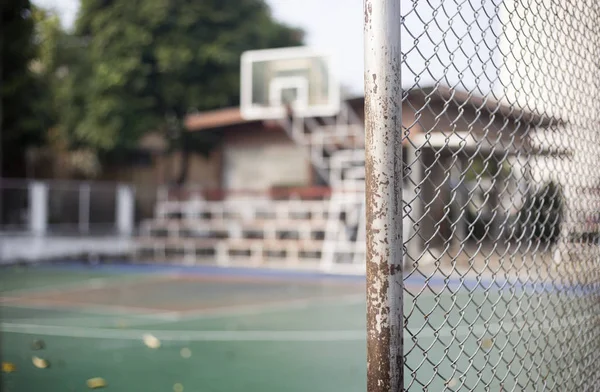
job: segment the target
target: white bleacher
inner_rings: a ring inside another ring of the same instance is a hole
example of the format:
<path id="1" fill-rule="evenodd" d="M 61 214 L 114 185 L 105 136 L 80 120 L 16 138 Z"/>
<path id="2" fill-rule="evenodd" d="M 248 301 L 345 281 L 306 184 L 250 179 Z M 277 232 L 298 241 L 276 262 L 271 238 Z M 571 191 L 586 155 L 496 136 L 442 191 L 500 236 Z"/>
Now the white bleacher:
<path id="1" fill-rule="evenodd" d="M 307 157 L 331 186 L 332 195 L 321 200 L 271 200 L 267 197 L 239 197 L 218 201 L 206 201 L 196 196 L 188 200 L 164 201 L 157 204 L 154 219 L 144 223 L 137 244 L 137 259 L 144 261 L 168 262 L 192 264 L 207 263 L 225 266 L 236 265 L 269 266 L 324 270 L 339 273 L 365 273 L 365 261 L 364 223 L 364 131 L 362 123 L 349 107 L 344 106 L 338 118 L 318 122 L 311 118 L 296 118 L 280 121 L 288 134 L 306 153 Z"/>

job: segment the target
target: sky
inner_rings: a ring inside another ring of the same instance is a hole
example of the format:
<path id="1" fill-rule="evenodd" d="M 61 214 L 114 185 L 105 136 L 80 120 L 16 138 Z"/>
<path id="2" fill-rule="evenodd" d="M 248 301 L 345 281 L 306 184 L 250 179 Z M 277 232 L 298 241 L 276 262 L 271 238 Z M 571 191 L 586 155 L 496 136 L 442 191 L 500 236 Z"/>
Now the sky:
<path id="1" fill-rule="evenodd" d="M 497 46 L 496 37 L 499 23 L 494 8 L 501 0 L 431 0 L 425 1 L 401 0 L 401 10 L 406 19 L 401 34 L 402 51 L 406 53 L 407 58 L 402 68 L 402 81 L 404 89 L 417 85 L 426 87 L 441 79 L 444 84 L 464 89 L 479 88 L 482 94 L 494 90 L 497 66 L 492 60 L 496 60 L 498 50 L 488 49 Z M 364 68 L 362 0 L 267 0 L 276 19 L 306 30 L 306 45 L 328 52 L 335 61 L 335 68 L 345 89 L 353 95 L 363 94 L 363 76 Z M 57 9 L 66 27 L 71 26 L 76 16 L 79 0 L 32 0 L 37 5 Z M 436 23 L 430 23 L 435 17 Z"/>

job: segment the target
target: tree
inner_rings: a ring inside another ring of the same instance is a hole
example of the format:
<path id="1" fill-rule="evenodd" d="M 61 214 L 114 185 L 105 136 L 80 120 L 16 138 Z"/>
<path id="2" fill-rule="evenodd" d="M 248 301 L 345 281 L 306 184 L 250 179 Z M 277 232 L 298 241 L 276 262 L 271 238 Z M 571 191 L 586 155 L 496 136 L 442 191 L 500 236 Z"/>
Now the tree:
<path id="1" fill-rule="evenodd" d="M 19 118 L 26 119 L 35 126 L 36 142 L 20 140 L 19 147 L 27 150 L 27 162 L 43 168 L 43 172 L 35 171 L 34 175 L 50 175 L 54 177 L 81 175 L 88 177 L 96 174 L 99 168 L 95 151 L 79 144 L 71 138 L 68 129 L 72 128 L 82 116 L 81 107 L 76 104 L 86 92 L 77 84 L 83 82 L 87 64 L 85 43 L 64 31 L 61 25 L 59 17 L 55 12 L 32 6 L 28 15 L 33 27 L 29 40 L 32 44 L 30 58 L 26 68 L 30 86 L 26 89 L 29 112 L 18 112 Z M 17 150 L 20 156 L 25 156 L 24 151 Z"/>
<path id="2" fill-rule="evenodd" d="M 39 88 L 29 68 L 30 62 L 35 57 L 34 31 L 30 0 L 12 0 L 3 2 L 1 6 L 0 33 L 0 51 L 1 63 L 0 67 L 1 121 L 0 129 L 1 135 L 2 160 L 1 165 L 3 176 L 20 176 L 24 174 L 25 160 L 25 150 L 28 145 L 40 143 L 43 138 L 40 118 L 35 114 L 35 101 Z"/>
<path id="3" fill-rule="evenodd" d="M 555 244 L 558 240 L 560 235 L 560 229 L 563 222 L 565 201 L 561 185 L 550 181 L 535 192 L 527 195 L 525 202 L 518 215 L 519 221 L 519 229 L 517 233 L 518 237 L 523 237 L 543 243 Z"/>
<path id="4" fill-rule="evenodd" d="M 81 109 L 81 118 L 69 129 L 78 142 L 91 145 L 103 151 L 132 147 L 143 134 L 151 130 L 158 130 L 169 136 L 175 147 L 183 149 L 185 162 L 182 167 L 187 168 L 187 158 L 192 141 L 197 149 L 207 151 L 219 140 L 214 134 L 206 133 L 192 136 L 182 131 L 184 118 L 190 110 L 206 110 L 239 104 L 239 63 L 242 52 L 249 49 L 290 46 L 299 45 L 302 40 L 302 32 L 274 21 L 264 0 L 83 0 L 76 26 L 76 36 L 89 40 L 87 56 L 90 65 L 87 83 L 77 85 L 85 87 L 86 93 L 74 107 Z M 185 181 L 185 168 L 177 181 Z"/>

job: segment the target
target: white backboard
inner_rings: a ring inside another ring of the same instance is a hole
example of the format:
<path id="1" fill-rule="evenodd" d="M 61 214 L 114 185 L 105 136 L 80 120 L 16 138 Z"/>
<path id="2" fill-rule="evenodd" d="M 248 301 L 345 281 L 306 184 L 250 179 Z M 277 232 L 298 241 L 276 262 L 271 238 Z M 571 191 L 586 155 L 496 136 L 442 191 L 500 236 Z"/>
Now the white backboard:
<path id="1" fill-rule="evenodd" d="M 296 116 L 307 117 L 332 116 L 338 113 L 340 108 L 340 90 L 339 81 L 333 70 L 332 60 L 330 56 L 306 47 L 283 48 L 251 51 L 244 52 L 241 58 L 241 102 L 240 106 L 242 118 L 250 120 L 263 119 L 278 119 L 286 116 L 286 105 L 290 105 Z"/>

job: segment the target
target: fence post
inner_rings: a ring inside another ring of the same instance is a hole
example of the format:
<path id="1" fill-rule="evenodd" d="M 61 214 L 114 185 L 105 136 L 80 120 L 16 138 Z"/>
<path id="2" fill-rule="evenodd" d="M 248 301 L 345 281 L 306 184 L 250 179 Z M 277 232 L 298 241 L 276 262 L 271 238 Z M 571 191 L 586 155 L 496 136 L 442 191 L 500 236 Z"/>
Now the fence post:
<path id="1" fill-rule="evenodd" d="M 117 188 L 117 202 L 116 217 L 118 233 L 123 236 L 129 236 L 133 233 L 134 225 L 134 207 L 135 203 L 134 196 L 135 193 L 133 187 L 128 185 L 119 185 Z"/>
<path id="2" fill-rule="evenodd" d="M 90 184 L 86 183 L 80 185 L 78 190 L 79 196 L 79 232 L 85 234 L 89 234 L 90 222 L 90 199 L 91 189 Z"/>
<path id="3" fill-rule="evenodd" d="M 372 392 L 397 392 L 403 390 L 403 290 L 402 267 L 403 262 L 402 237 L 402 153 L 401 81 L 400 70 L 401 63 L 400 40 L 401 17 L 399 0 L 364 0 L 365 97 L 366 156 L 365 161 L 366 174 L 367 238 L 367 391 Z"/>
<path id="4" fill-rule="evenodd" d="M 29 182 L 29 207 L 30 211 L 29 220 L 29 229 L 32 234 L 40 236 L 46 234 L 48 225 L 48 187 L 46 183 L 36 181 L 36 182 Z"/>
<path id="5" fill-rule="evenodd" d="M 411 170 L 408 175 L 409 179 L 409 194 L 406 198 L 407 202 L 410 206 L 410 215 L 412 219 L 409 224 L 411 226 L 408 231 L 405 227 L 403 233 L 413 237 L 407 242 L 407 253 L 410 258 L 409 261 L 416 262 L 423 251 L 423 242 L 419 234 L 419 227 L 423 226 L 422 214 L 421 183 L 423 180 L 423 169 L 421 157 L 421 152 L 409 142 L 406 147 L 407 163 Z M 413 139 L 412 143 L 417 143 Z"/>

